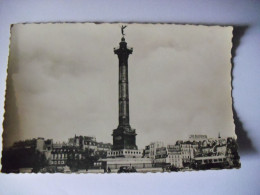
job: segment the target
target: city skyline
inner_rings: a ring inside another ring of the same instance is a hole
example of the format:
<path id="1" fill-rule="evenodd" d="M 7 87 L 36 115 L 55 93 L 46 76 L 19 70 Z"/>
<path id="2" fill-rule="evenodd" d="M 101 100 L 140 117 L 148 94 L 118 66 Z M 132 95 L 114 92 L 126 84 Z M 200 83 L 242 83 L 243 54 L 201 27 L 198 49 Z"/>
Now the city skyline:
<path id="1" fill-rule="evenodd" d="M 10 139 L 10 143 L 16 140 L 37 137 L 52 138 L 58 141 L 66 141 L 65 137 L 76 134 L 86 136 L 92 135 L 106 143 L 112 143 L 112 131 L 118 124 L 118 61 L 117 56 L 113 54 L 113 48 L 118 46 L 121 38 L 120 31 L 120 24 L 30 24 L 22 25 L 13 25 L 12 30 L 8 76 L 12 76 L 18 116 L 16 137 Z M 212 137 L 217 137 L 218 133 L 226 137 L 236 137 L 234 130 L 231 93 L 231 49 L 232 27 L 178 25 L 166 24 L 162 25 L 144 24 L 128 24 L 125 38 L 129 46 L 134 48 L 134 53 L 129 59 L 130 123 L 133 128 L 137 130 L 136 143 L 141 148 L 153 141 L 174 142 L 191 134 L 208 134 Z"/>
<path id="2" fill-rule="evenodd" d="M 111 144 L 107 143 L 99 142 L 95 138 L 87 136 L 75 136 L 68 139 L 67 143 L 56 143 L 48 139 L 40 138 L 23 141 L 15 142 L 13 146 L 9 148 L 4 148 L 2 161 L 3 165 L 2 172 L 9 173 L 13 172 L 18 173 L 44 173 L 48 172 L 55 173 L 69 173 L 73 172 L 84 173 L 132 173 L 137 172 L 141 173 L 154 172 L 172 172 L 198 170 L 240 168 L 240 164 L 236 141 L 234 138 L 228 137 L 208 138 L 207 135 L 192 135 L 186 140 L 179 140 L 175 143 L 169 145 L 159 141 L 151 143 L 141 150 L 124 148 L 120 150 L 114 148 L 115 143 Z"/>
<path id="3" fill-rule="evenodd" d="M 53 142 L 53 144 L 65 144 L 65 145 L 69 143 L 70 139 L 77 137 L 81 137 L 92 138 L 96 139 L 96 141 L 97 143 L 110 144 L 112 147 L 113 143 L 111 142 L 105 142 L 101 140 L 100 141 L 97 137 L 90 135 L 78 135 L 76 134 L 69 137 L 65 140 L 61 141 L 57 141 L 51 138 L 37 137 L 30 138 L 26 139 L 20 140 L 15 141 L 14 143 L 22 142 L 32 140 L 42 139 L 47 140 L 52 140 Z M 177 139 L 177 141 L 175 142 L 170 143 L 166 143 L 160 140 L 155 140 L 148 142 L 150 143 L 145 144 L 145 146 L 152 144 L 153 143 L 159 142 L 163 143 L 164 146 L 170 145 L 174 145 L 179 141 L 188 141 L 196 139 L 194 137 L 198 136 L 199 137 L 205 137 L 205 139 L 212 139 L 223 138 L 219 133 L 218 136 L 212 137 L 208 137 L 207 135 L 195 134 L 190 134 L 192 135 L 188 135 L 186 138 L 182 139 Z M 145 147 L 144 148 L 140 148 L 141 150 L 145 149 Z M 231 137 L 229 138 L 233 138 L 235 137 Z M 193 137 L 190 136 L 195 136 Z M 226 136 L 225 138 L 227 138 Z"/>

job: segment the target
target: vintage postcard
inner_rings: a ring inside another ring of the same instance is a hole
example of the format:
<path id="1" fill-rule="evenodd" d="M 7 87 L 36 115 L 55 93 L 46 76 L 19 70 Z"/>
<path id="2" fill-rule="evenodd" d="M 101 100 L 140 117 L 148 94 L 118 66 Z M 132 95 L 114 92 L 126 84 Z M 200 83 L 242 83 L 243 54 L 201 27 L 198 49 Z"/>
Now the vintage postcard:
<path id="1" fill-rule="evenodd" d="M 232 27 L 192 25 L 120 23 L 52 23 L 47 24 L 14 24 L 11 28 L 11 37 L 6 88 L 5 109 L 3 128 L 2 173 L 23 173 L 27 172 L 42 173 L 123 173 L 170 172 L 198 170 L 240 168 L 240 162 L 237 148 L 232 106 L 231 68 Z"/>

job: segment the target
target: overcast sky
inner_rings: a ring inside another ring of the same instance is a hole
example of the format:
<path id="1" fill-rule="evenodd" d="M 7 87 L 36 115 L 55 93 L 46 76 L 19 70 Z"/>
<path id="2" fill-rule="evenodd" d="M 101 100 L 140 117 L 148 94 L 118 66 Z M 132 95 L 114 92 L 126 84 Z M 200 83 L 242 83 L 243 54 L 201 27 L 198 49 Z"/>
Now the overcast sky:
<path id="1" fill-rule="evenodd" d="M 11 30 L 11 41 L 8 77 L 9 87 L 13 86 L 15 94 L 11 93 L 7 97 L 15 101 L 8 107 L 7 112 L 15 109 L 18 117 L 10 117 L 5 121 L 8 125 L 5 132 L 9 143 L 18 140 L 37 137 L 52 138 L 56 141 L 65 141 L 75 135 L 93 135 L 99 141 L 112 143 L 112 130 L 118 126 L 118 58 L 113 52 L 113 47 L 117 47 L 121 38 L 120 24 L 16 24 Z M 129 58 L 130 125 L 137 131 L 137 144 L 140 149 L 152 141 L 163 141 L 170 144 L 179 139 L 187 139 L 190 134 L 206 134 L 210 137 L 217 137 L 219 132 L 224 136 L 235 136 L 232 111 L 231 86 L 231 51 L 232 27 L 228 27 L 158 24 L 129 24 L 125 30 L 128 46 L 133 47 L 133 53 Z"/>

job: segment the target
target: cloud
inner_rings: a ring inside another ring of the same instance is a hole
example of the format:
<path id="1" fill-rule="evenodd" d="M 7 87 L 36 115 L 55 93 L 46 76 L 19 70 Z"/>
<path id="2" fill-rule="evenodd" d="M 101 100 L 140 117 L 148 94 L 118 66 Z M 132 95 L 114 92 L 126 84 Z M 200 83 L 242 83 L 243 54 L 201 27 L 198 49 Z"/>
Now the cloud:
<path id="1" fill-rule="evenodd" d="M 120 33 L 119 24 L 30 24 L 23 25 L 18 24 L 13 26 L 11 40 L 11 51 L 8 76 L 12 78 L 16 96 L 17 110 L 20 121 L 20 139 L 39 137 L 52 138 L 58 141 L 66 140 L 75 134 L 86 135 L 95 135 L 99 141 L 112 142 L 112 130 L 118 126 L 118 61 L 117 56 L 113 54 L 113 47 L 117 47 L 121 37 Z M 169 25 L 129 24 L 126 30 L 126 42 L 135 49 L 129 59 L 130 120 L 131 126 L 137 130 L 137 145 L 142 148 L 151 141 L 160 140 L 170 143 L 178 139 L 186 139 L 190 133 L 206 133 L 213 137 L 220 133 L 224 136 L 234 136 L 234 129 L 231 105 L 231 83 L 230 73 L 231 69 L 230 58 L 232 31 L 232 27 L 214 27 L 183 25 Z"/>

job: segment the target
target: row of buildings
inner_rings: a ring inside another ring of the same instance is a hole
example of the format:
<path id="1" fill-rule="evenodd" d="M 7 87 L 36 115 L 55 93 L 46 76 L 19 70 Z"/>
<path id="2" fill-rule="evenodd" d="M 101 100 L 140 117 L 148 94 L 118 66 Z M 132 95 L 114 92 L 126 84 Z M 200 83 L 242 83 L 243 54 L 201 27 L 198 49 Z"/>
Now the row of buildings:
<path id="1" fill-rule="evenodd" d="M 72 159 L 80 160 L 86 156 L 85 152 L 88 151 L 92 151 L 88 154 L 91 156 L 95 155 L 93 154 L 102 153 L 104 157 L 105 156 L 106 156 L 107 151 L 111 150 L 112 146 L 113 145 L 109 143 L 97 142 L 95 137 L 89 136 L 78 136 L 74 135 L 76 136 L 72 138 L 69 138 L 67 143 L 57 143 L 53 144 L 52 150 L 50 153 L 51 156 L 46 157 L 50 160 L 49 161 L 50 165 L 54 165 L 58 166 L 61 165 L 65 165 L 68 163 L 66 163 L 69 158 Z"/>
<path id="2" fill-rule="evenodd" d="M 187 167 L 194 168 L 198 168 L 209 165 L 214 167 L 214 165 L 233 166 L 234 156 L 234 151 L 231 149 L 234 147 L 235 141 L 233 138 L 221 138 L 220 135 L 216 138 L 209 138 L 205 135 L 192 135 L 186 140 L 181 140 L 177 141 L 174 145 L 166 145 L 162 142 L 153 142 L 145 147 L 144 153 L 144 157 L 151 159 L 152 163 L 158 166 L 162 166 L 171 165 L 177 168 L 182 168 Z"/>
<path id="3" fill-rule="evenodd" d="M 100 158 L 106 159 L 110 158 L 123 156 L 126 158 L 142 158 L 150 162 L 151 166 L 156 167 L 161 167 L 172 166 L 180 169 L 189 167 L 190 168 L 200 168 L 204 165 L 224 164 L 226 163 L 231 166 L 233 165 L 234 153 L 232 147 L 235 143 L 234 138 L 221 138 L 219 135 L 218 138 L 209 138 L 205 135 L 192 135 L 186 140 L 179 140 L 174 144 L 165 145 L 162 141 L 153 142 L 146 146 L 144 150 L 121 151 L 117 154 L 112 150 L 112 144 L 108 143 L 98 142 L 95 137 L 87 136 L 75 136 L 68 139 L 68 142 L 58 143 L 54 143 L 52 139 L 48 139 L 40 138 L 17 142 L 11 147 L 15 150 L 20 148 L 33 149 L 45 155 L 48 165 L 53 166 L 60 167 L 68 165 L 70 160 L 80 161 L 90 157 L 96 155 Z M 102 166 L 98 158 L 92 165 L 97 165 Z"/>
<path id="4" fill-rule="evenodd" d="M 45 140 L 44 138 L 39 137 L 39 138 L 27 140 L 23 141 L 15 142 L 11 148 L 13 150 L 29 149 L 37 151 L 45 155 L 48 165 L 63 166 L 67 165 L 68 159 L 79 160 L 83 159 L 87 155 L 93 156 L 93 155 L 101 153 L 102 156 L 106 156 L 107 151 L 111 150 L 112 145 L 109 143 L 98 142 L 95 137 L 89 136 L 76 136 L 76 134 L 73 138 L 69 138 L 67 142 L 53 142 L 53 139 L 49 139 Z M 90 154 L 85 154 L 87 150 Z"/>

